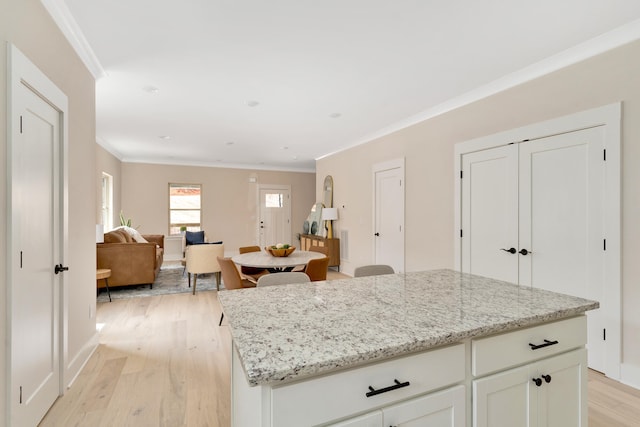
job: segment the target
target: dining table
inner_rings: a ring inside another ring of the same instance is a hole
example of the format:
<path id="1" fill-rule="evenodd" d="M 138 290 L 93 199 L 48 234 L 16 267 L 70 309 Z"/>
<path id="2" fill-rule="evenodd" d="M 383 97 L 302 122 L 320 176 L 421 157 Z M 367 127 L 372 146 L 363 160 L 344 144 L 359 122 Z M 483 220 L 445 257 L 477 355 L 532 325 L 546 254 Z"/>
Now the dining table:
<path id="1" fill-rule="evenodd" d="M 285 272 L 293 270 L 296 267 L 306 265 L 310 260 L 326 257 L 322 253 L 311 251 L 296 251 L 285 257 L 274 256 L 263 250 L 259 251 L 251 252 L 236 255 L 232 257 L 233 262 L 241 266 L 266 269 L 271 272 Z"/>

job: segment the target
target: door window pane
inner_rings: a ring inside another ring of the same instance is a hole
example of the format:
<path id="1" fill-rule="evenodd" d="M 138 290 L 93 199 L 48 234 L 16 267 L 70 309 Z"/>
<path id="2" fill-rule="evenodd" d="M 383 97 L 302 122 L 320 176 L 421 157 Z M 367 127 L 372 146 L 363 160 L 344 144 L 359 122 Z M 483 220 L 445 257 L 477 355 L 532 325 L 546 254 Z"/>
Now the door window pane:
<path id="1" fill-rule="evenodd" d="M 279 193 L 270 193 L 266 194 L 265 195 L 265 207 L 270 208 L 279 208 L 283 207 L 283 195 Z"/>

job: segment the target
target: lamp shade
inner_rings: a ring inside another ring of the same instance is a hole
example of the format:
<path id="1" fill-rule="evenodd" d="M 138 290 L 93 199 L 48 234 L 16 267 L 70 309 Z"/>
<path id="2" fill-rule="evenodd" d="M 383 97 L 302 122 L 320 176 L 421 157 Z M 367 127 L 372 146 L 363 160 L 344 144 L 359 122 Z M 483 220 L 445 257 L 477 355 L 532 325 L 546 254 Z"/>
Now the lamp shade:
<path id="1" fill-rule="evenodd" d="M 338 218 L 338 209 L 336 208 L 323 208 L 322 210 L 322 214 L 321 219 L 324 220 L 337 220 Z"/>
<path id="2" fill-rule="evenodd" d="M 96 224 L 96 243 L 103 243 L 104 241 L 104 226 L 101 224 Z"/>

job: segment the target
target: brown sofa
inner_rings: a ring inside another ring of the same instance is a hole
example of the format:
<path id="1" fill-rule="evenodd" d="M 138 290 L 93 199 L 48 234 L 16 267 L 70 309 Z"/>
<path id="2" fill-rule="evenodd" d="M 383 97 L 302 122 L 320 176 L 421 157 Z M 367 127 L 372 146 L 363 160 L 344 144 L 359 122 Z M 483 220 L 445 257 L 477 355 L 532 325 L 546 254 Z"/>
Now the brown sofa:
<path id="1" fill-rule="evenodd" d="M 131 236 L 121 230 L 115 230 L 104 234 L 104 243 L 97 243 L 97 269 L 111 269 L 111 275 L 108 280 L 109 288 L 121 286 L 144 284 L 152 285 L 163 263 L 164 235 L 142 235 L 142 237 L 150 243 L 139 243 L 133 240 Z M 104 287 L 104 281 L 100 280 L 97 285 L 99 289 Z"/>

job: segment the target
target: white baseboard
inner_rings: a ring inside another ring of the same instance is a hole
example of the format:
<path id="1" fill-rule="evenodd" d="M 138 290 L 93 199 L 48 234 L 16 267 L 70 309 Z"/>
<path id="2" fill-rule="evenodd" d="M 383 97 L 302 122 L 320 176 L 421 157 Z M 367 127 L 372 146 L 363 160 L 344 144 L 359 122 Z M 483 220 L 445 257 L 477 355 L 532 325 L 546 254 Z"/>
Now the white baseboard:
<path id="1" fill-rule="evenodd" d="M 622 383 L 640 390 L 640 366 L 636 365 L 622 363 L 621 368 L 621 377 L 620 381 Z"/>
<path id="2" fill-rule="evenodd" d="M 83 368 L 97 348 L 99 344 L 99 337 L 97 331 L 85 344 L 75 357 L 66 365 L 64 373 L 64 385 L 65 389 L 70 388 L 73 383 L 81 372 Z"/>

